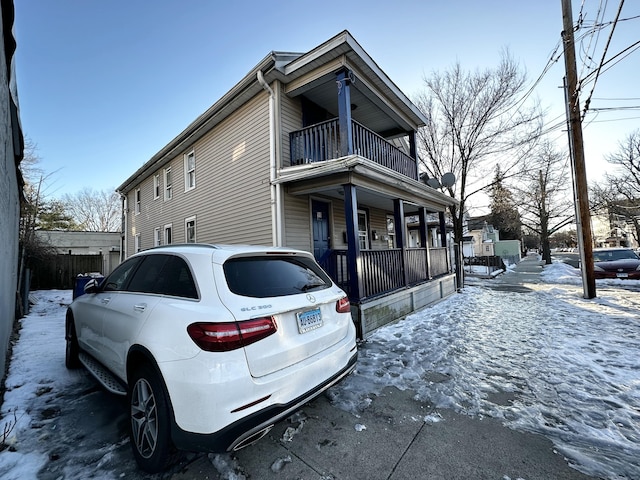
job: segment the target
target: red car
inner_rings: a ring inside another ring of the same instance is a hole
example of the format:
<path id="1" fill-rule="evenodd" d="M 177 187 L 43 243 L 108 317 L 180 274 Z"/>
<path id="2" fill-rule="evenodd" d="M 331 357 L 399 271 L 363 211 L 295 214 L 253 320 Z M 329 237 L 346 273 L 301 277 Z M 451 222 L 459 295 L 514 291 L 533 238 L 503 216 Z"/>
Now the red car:
<path id="1" fill-rule="evenodd" d="M 593 250 L 594 268 L 594 274 L 595 278 L 610 278 L 633 279 L 640 279 L 640 258 L 631 248 L 601 248 Z"/>

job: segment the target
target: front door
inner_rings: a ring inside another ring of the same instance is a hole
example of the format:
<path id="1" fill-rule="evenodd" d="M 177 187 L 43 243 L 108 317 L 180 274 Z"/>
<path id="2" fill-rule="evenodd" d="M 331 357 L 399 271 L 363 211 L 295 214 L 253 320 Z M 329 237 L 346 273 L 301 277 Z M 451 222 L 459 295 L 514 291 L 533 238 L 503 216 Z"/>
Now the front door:
<path id="1" fill-rule="evenodd" d="M 312 215 L 313 253 L 316 260 L 320 260 L 325 253 L 329 250 L 329 203 L 312 200 Z"/>

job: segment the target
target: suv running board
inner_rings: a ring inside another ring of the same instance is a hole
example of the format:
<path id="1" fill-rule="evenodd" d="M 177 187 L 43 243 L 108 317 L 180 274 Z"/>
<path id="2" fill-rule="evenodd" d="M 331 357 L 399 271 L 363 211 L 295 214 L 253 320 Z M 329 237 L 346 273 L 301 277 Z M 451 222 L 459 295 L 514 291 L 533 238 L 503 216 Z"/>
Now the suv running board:
<path id="1" fill-rule="evenodd" d="M 109 371 L 101 364 L 92 357 L 84 352 L 80 352 L 79 358 L 84 367 L 92 374 L 105 389 L 114 394 L 124 396 L 127 394 L 127 390 L 124 384 L 120 381 Z"/>

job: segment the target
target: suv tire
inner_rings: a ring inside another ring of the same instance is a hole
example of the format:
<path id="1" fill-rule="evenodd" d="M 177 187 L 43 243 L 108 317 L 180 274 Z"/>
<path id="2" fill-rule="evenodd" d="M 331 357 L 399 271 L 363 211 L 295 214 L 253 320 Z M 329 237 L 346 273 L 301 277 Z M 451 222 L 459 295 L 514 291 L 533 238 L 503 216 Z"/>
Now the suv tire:
<path id="1" fill-rule="evenodd" d="M 72 315 L 68 314 L 66 324 L 66 333 L 65 338 L 66 342 L 65 361 L 65 365 L 67 369 L 75 369 L 80 367 L 79 354 L 79 347 L 73 317 Z"/>
<path id="2" fill-rule="evenodd" d="M 163 470 L 169 465 L 174 449 L 170 437 L 170 411 L 163 384 L 154 369 L 147 363 L 135 369 L 131 379 L 129 392 L 130 420 L 130 440 L 134 456 L 140 468 L 150 473 L 155 473 Z"/>

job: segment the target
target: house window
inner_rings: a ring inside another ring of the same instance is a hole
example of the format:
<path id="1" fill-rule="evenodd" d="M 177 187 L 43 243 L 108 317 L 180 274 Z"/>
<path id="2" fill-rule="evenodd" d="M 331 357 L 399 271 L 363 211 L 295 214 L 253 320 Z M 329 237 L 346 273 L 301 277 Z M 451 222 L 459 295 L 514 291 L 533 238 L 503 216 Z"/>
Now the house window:
<path id="1" fill-rule="evenodd" d="M 361 250 L 367 249 L 369 248 L 368 225 L 367 212 L 363 210 L 358 210 L 357 214 L 358 220 L 358 237 L 359 245 Z"/>
<path id="2" fill-rule="evenodd" d="M 184 155 L 184 169 L 185 187 L 185 191 L 187 191 L 195 188 L 195 153 L 193 149 L 190 152 Z"/>
<path id="3" fill-rule="evenodd" d="M 164 200 L 166 201 L 171 199 L 172 197 L 172 180 L 171 167 L 169 167 L 164 170 Z"/>
<path id="4" fill-rule="evenodd" d="M 154 231 L 154 246 L 160 246 L 162 241 L 162 238 L 161 231 L 160 227 L 156 227 Z"/>
<path id="5" fill-rule="evenodd" d="M 160 196 L 160 175 L 156 174 L 154 177 L 153 192 L 154 190 L 154 200 L 159 198 Z"/>
<path id="6" fill-rule="evenodd" d="M 141 194 L 140 189 L 136 189 L 135 192 L 135 215 L 140 214 L 141 210 Z"/>
<path id="7" fill-rule="evenodd" d="M 172 224 L 168 224 L 164 226 L 164 242 L 167 246 L 168 245 L 172 243 Z"/>
<path id="8" fill-rule="evenodd" d="M 141 251 L 141 236 L 140 234 L 136 234 L 134 237 L 134 250 L 136 253 Z"/>
<path id="9" fill-rule="evenodd" d="M 386 220 L 387 227 L 388 247 L 390 249 L 396 248 L 395 231 L 395 220 L 393 215 L 387 215 Z"/>
<path id="10" fill-rule="evenodd" d="M 196 216 L 185 219 L 185 233 L 186 243 L 196 243 Z"/>

